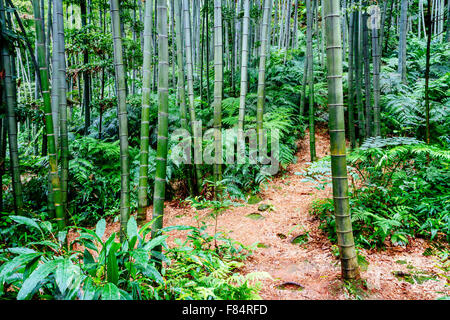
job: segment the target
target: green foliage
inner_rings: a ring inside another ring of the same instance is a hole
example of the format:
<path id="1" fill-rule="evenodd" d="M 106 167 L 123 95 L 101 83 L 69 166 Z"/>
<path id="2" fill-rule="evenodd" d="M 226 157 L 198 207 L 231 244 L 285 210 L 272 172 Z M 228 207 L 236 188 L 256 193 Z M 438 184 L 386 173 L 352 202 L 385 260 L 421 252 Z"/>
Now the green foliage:
<path id="1" fill-rule="evenodd" d="M 359 245 L 371 247 L 384 245 L 386 240 L 396 245 L 407 245 L 411 237 L 421 236 L 433 239 L 438 239 L 449 241 L 450 237 L 450 179 L 449 170 L 450 154 L 448 150 L 441 149 L 436 146 L 425 145 L 414 139 L 408 138 L 389 138 L 383 139 L 378 137 L 369 140 L 349 156 L 349 163 L 360 180 L 351 193 L 350 203 L 352 208 L 352 218 L 355 240 Z M 327 231 L 332 240 L 336 240 L 332 200 L 315 202 L 312 210 L 323 221 L 322 228 Z"/>
<path id="2" fill-rule="evenodd" d="M 69 162 L 69 196 L 69 209 L 76 224 L 81 223 L 88 224 L 97 221 L 103 216 L 115 213 L 119 206 L 120 180 L 120 158 L 119 141 L 113 142 L 105 142 L 89 137 L 78 137 L 75 141 L 71 141 L 69 145 L 70 151 L 72 158 Z M 130 154 L 136 156 L 137 151 L 131 148 Z"/>
<path id="3" fill-rule="evenodd" d="M 426 64 L 426 40 L 410 37 L 408 41 L 407 55 L 408 85 L 403 85 L 397 73 L 397 66 L 398 60 L 396 51 L 391 57 L 384 59 L 380 80 L 381 84 L 381 92 L 382 122 L 384 126 L 383 133 L 405 134 L 410 136 L 414 135 L 419 139 L 425 139 L 425 111 L 425 81 L 424 77 Z M 448 124 L 450 120 L 449 111 L 450 70 L 448 62 L 450 58 L 450 44 L 433 41 L 431 47 L 430 76 L 429 89 L 431 138 L 435 141 L 449 140 L 450 133 Z"/>
<path id="4" fill-rule="evenodd" d="M 105 238 L 105 220 L 100 220 L 94 230 L 78 227 L 79 236 L 69 243 L 66 242 L 67 232 L 55 234 L 50 226 L 44 230 L 40 221 L 14 217 L 15 221 L 29 229 L 41 231 L 40 241 L 28 242 L 25 247 L 13 247 L 2 250 L 0 254 L 0 299 L 10 299 L 71 300 L 75 299 L 86 300 L 102 300 L 195 299 L 250 299 L 257 298 L 258 285 L 255 280 L 269 277 L 264 273 L 252 273 L 245 276 L 240 275 L 234 271 L 243 265 L 241 261 L 250 253 L 248 248 L 218 234 L 211 236 L 205 232 L 206 226 L 199 228 L 183 226 L 175 226 L 164 228 L 162 234 L 150 240 L 146 240 L 153 221 L 146 224 L 139 231 L 135 220 L 131 217 L 128 223 L 126 240 L 122 244 L 115 242 L 117 234 L 113 233 Z M 175 239 L 175 246 L 169 248 L 166 242 L 168 231 L 185 230 L 189 232 L 185 240 Z M 160 245 L 166 249 L 162 254 L 152 250 Z"/>
<path id="5" fill-rule="evenodd" d="M 398 88 L 394 90 L 389 90 L 387 94 L 382 95 L 381 103 L 385 106 L 385 111 L 383 115 L 386 118 L 384 122 L 387 126 L 392 126 L 398 132 L 404 134 L 417 134 L 418 138 L 422 139 L 425 137 L 426 115 L 426 110 L 424 102 L 424 79 L 420 79 L 412 87 L 403 85 L 398 83 Z M 430 117 L 431 133 L 433 137 L 449 136 L 450 132 L 447 125 L 450 121 L 449 114 L 450 101 L 447 97 L 450 86 L 450 76 L 445 74 L 442 78 L 430 81 Z"/>

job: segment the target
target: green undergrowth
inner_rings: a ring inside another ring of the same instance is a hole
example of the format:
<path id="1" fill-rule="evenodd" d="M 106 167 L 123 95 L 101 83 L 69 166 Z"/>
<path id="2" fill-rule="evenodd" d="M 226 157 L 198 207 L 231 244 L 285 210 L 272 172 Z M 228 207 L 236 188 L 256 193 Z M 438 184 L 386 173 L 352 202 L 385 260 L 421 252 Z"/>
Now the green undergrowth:
<path id="1" fill-rule="evenodd" d="M 205 224 L 199 227 L 181 226 L 165 227 L 160 234 L 151 240 L 147 240 L 152 222 L 148 223 L 139 229 L 133 217 L 129 219 L 125 241 L 118 243 L 118 234 L 114 233 L 105 238 L 106 221 L 101 219 L 93 230 L 82 228 L 71 229 L 78 232 L 78 237 L 67 237 L 67 232 L 56 232 L 50 223 L 36 219 L 16 216 L 8 216 L 13 222 L 10 232 L 16 236 L 10 239 L 10 246 L 2 245 L 0 253 L 0 299 L 67 300 L 116 300 L 221 299 L 258 299 L 259 280 L 271 277 L 266 273 L 260 272 L 243 275 L 238 272 L 244 262 L 253 250 L 219 233 L 212 235 L 207 234 Z M 183 232 L 185 237 L 173 238 L 173 245 L 169 246 L 166 239 L 175 232 Z M 162 253 L 155 249 L 162 247 Z"/>
<path id="2" fill-rule="evenodd" d="M 450 176 L 449 172 L 450 155 L 449 151 L 441 147 L 427 145 L 415 139 L 407 138 L 373 138 L 367 140 L 362 146 L 348 155 L 350 188 L 350 202 L 354 235 L 357 245 L 370 248 L 379 247 L 384 247 L 388 242 L 394 245 L 407 245 L 411 238 L 422 237 L 433 240 L 448 242 L 450 238 Z M 331 241 L 336 242 L 334 210 L 332 199 L 322 199 L 314 201 L 311 212 L 321 220 L 321 228 L 326 231 Z M 300 174 L 306 177 L 307 181 L 314 182 L 320 189 L 330 182 L 330 163 L 328 159 L 323 159 Z"/>

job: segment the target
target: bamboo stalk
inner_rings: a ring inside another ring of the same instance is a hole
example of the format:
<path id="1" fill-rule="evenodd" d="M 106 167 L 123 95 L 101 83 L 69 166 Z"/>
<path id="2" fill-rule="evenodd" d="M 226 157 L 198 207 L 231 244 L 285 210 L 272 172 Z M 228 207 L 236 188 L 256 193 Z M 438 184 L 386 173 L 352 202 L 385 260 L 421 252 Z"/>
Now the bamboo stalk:
<path id="1" fill-rule="evenodd" d="M 314 85 L 313 64 L 312 39 L 313 15 L 311 3 L 311 0 L 306 0 L 307 14 L 307 47 L 308 73 L 309 95 L 309 131 L 310 151 L 311 161 L 315 161 L 316 159 L 315 137 L 314 104 Z"/>
<path id="2" fill-rule="evenodd" d="M 349 137 L 351 148 L 353 150 L 356 146 L 355 134 L 354 113 L 354 90 L 353 85 L 354 67 L 353 69 L 354 63 L 353 55 L 354 51 L 353 47 L 354 45 L 353 39 L 354 27 L 354 15 L 353 10 L 350 14 L 349 25 L 348 50 L 349 48 L 348 59 L 348 113 L 349 133 Z M 351 8 L 353 8 L 353 0 L 351 2 Z"/>
<path id="3" fill-rule="evenodd" d="M 128 124 L 127 119 L 126 96 L 125 71 L 123 60 L 123 51 L 119 10 L 119 0 L 110 0 L 110 6 L 111 24 L 113 37 L 114 57 L 115 74 L 118 110 L 119 133 L 120 147 L 121 180 L 120 203 L 120 237 L 121 241 L 125 240 L 127 223 L 129 218 L 130 207 L 129 182 L 129 165 L 128 142 Z"/>
<path id="4" fill-rule="evenodd" d="M 2 42 L 1 48 L 1 52 L 4 70 L 5 70 L 4 79 L 6 102 L 7 107 L 6 112 L 7 122 L 10 159 L 10 164 L 13 189 L 15 211 L 17 215 L 24 215 L 23 204 L 24 206 L 23 198 L 19 164 L 18 147 L 17 136 L 18 138 L 18 129 L 15 112 L 15 107 L 17 103 L 15 93 L 16 88 L 15 81 L 13 77 L 13 64 L 14 62 L 5 43 Z M 6 29 L 5 9 L 3 4 L 3 0 L 0 0 L 0 17 L 2 28 L 2 32 L 6 32 L 5 27 Z"/>
<path id="5" fill-rule="evenodd" d="M 148 162 L 149 142 L 150 136 L 149 129 L 150 111 L 151 75 L 151 57 L 152 43 L 151 39 L 152 29 L 152 2 L 147 0 L 145 2 L 144 25 L 143 38 L 144 43 L 143 56 L 143 65 L 142 72 L 143 76 L 142 83 L 142 105 L 141 124 L 140 147 L 140 160 L 139 179 L 137 220 L 140 223 L 146 220 L 146 208 L 148 205 Z"/>
<path id="6" fill-rule="evenodd" d="M 35 19 L 36 39 L 36 48 L 40 73 L 45 119 L 45 127 L 47 139 L 49 163 L 49 179 L 51 186 L 49 189 L 49 202 L 55 209 L 55 213 L 50 212 L 51 217 L 54 213 L 60 224 L 60 228 L 65 227 L 60 223 L 64 221 L 64 212 L 61 201 L 61 188 L 60 179 L 58 173 L 57 152 L 55 140 L 55 135 L 53 125 L 51 102 L 49 87 L 49 80 L 48 69 L 45 50 L 44 36 L 44 32 L 40 7 L 39 0 L 33 0 L 33 6 Z"/>
<path id="7" fill-rule="evenodd" d="M 329 0 L 324 2 L 325 7 L 327 54 L 329 123 L 331 151 L 333 194 L 336 222 L 336 230 L 340 255 L 342 275 L 344 279 L 354 279 L 359 277 L 359 271 L 352 230 L 348 194 L 347 166 L 346 159 L 345 129 L 342 78 L 342 53 L 340 21 L 339 0 Z"/>
<path id="8" fill-rule="evenodd" d="M 168 58 L 167 18 L 167 5 L 166 0 L 157 0 L 158 30 L 158 59 L 159 63 L 158 82 L 158 128 L 157 151 L 153 208 L 153 218 L 154 222 L 152 226 L 152 237 L 156 237 L 163 225 L 166 175 L 168 146 L 168 71 L 169 67 Z M 161 251 L 160 245 L 154 251 Z"/>
<path id="9" fill-rule="evenodd" d="M 245 109 L 245 102 L 247 93 L 248 81 L 248 52 L 249 54 L 248 45 L 249 32 L 250 14 L 250 0 L 243 0 L 244 8 L 243 24 L 242 41 L 241 76 L 240 99 L 239 106 L 238 127 L 239 131 L 244 131 Z"/>
<path id="10" fill-rule="evenodd" d="M 214 181 L 217 182 L 222 180 L 222 146 L 221 127 L 222 117 L 221 112 L 223 81 L 223 47 L 222 24 L 222 2 L 219 0 L 214 0 L 214 75 L 214 99 L 213 103 L 214 113 L 214 124 L 215 146 Z"/>
<path id="11" fill-rule="evenodd" d="M 270 0 L 264 0 L 263 16 L 262 27 L 262 34 L 260 56 L 258 77 L 257 98 L 257 105 L 256 128 L 258 143 L 258 145 L 261 149 L 263 141 L 263 119 L 265 100 L 265 80 L 266 62 L 266 58 L 267 52 L 266 47 L 268 43 L 267 35 L 269 19 L 269 12 L 270 8 L 269 3 Z"/>

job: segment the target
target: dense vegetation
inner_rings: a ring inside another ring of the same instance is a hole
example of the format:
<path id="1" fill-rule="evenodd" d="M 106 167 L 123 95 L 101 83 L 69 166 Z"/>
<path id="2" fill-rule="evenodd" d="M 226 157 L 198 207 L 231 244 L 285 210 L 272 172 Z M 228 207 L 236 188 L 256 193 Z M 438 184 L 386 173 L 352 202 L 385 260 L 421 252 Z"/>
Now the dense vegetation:
<path id="1" fill-rule="evenodd" d="M 333 184 L 333 198 L 314 201 L 311 213 L 317 217 L 331 242 L 338 244 L 344 279 L 359 278 L 355 251 L 359 248 L 385 248 L 387 244 L 406 246 L 419 237 L 429 240 L 447 257 L 450 238 L 450 33 L 448 23 L 449 1 L 389 0 L 375 6 L 377 1 L 293 0 L 190 0 L 81 0 L 47 1 L 0 0 L 1 44 L 0 79 L 0 178 L 2 182 L 0 202 L 0 299 L 258 299 L 259 280 L 270 276 L 264 273 L 239 274 L 239 269 L 253 250 L 220 233 L 208 234 L 205 226 L 163 226 L 164 201 L 176 200 L 197 209 L 208 208 L 214 218 L 258 193 L 274 177 L 260 161 L 249 161 L 251 150 L 245 149 L 247 162 L 229 162 L 226 153 L 217 152 L 226 142 L 239 143 L 239 131 L 220 139 L 195 139 L 197 120 L 203 133 L 210 127 L 222 132 L 233 129 L 253 130 L 261 148 L 263 129 L 279 133 L 279 152 L 276 156 L 281 174 L 296 160 L 297 142 L 308 130 L 312 166 L 299 174 L 319 188 Z M 214 151 L 215 163 L 178 163 L 172 156 L 181 139 L 176 134 L 180 128 L 190 132 L 188 153 L 194 159 L 195 147 Z M 316 159 L 315 127 L 329 125 L 332 156 Z M 105 235 L 106 224 L 119 220 L 120 232 Z M 268 140 L 268 154 L 276 149 L 274 140 Z"/>

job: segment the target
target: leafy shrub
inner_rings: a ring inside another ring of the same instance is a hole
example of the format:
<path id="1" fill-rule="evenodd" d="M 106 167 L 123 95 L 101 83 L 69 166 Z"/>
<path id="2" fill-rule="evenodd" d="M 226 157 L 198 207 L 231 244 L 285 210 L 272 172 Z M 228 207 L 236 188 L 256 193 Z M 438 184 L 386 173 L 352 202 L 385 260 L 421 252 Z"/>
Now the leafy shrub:
<path id="1" fill-rule="evenodd" d="M 350 155 L 349 160 L 353 172 L 359 176 L 360 181 L 350 194 L 353 228 L 356 242 L 361 245 L 371 247 L 383 245 L 385 240 L 389 240 L 394 244 L 406 245 L 409 241 L 409 237 L 421 236 L 432 239 L 436 238 L 450 240 L 450 234 L 450 175 L 448 169 L 450 153 L 435 146 L 425 145 L 414 139 L 408 138 L 392 138 L 384 139 L 377 137 L 368 141 Z M 331 240 L 336 240 L 332 199 L 316 202 L 312 210 L 323 221 L 322 228 L 328 232 Z"/>
<path id="2" fill-rule="evenodd" d="M 254 281 L 269 276 L 264 273 L 254 273 L 243 276 L 234 271 L 243 265 L 240 261 L 249 254 L 249 249 L 240 244 L 218 234 L 211 236 L 205 232 L 206 226 L 199 228 L 183 226 L 165 227 L 159 236 L 147 241 L 152 222 L 147 223 L 139 231 L 135 219 L 130 217 L 127 227 L 126 240 L 122 243 L 116 242 L 116 232 L 103 241 L 106 223 L 103 219 L 98 222 L 95 229 L 78 228 L 79 236 L 66 245 L 66 232 L 53 233 L 51 224 L 28 218 L 14 217 L 15 221 L 40 234 L 39 240 L 27 243 L 25 247 L 14 247 L 1 250 L 0 257 L 0 298 L 5 299 L 25 299 L 104 300 L 191 299 L 250 299 L 257 298 L 258 285 Z M 175 247 L 169 248 L 166 242 L 169 231 L 182 230 L 188 231 L 186 240 L 175 239 Z M 75 243 L 81 244 L 85 251 L 76 248 Z M 162 253 L 155 249 L 159 245 L 165 249 Z"/>

